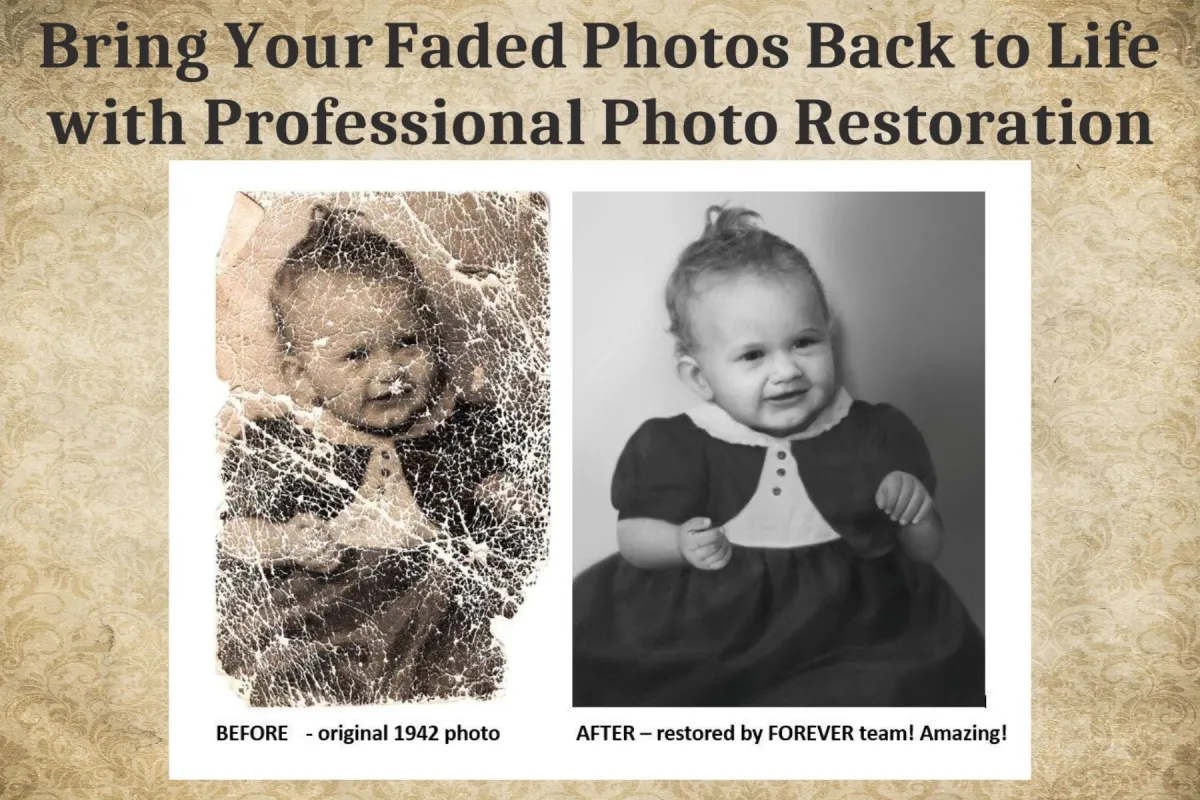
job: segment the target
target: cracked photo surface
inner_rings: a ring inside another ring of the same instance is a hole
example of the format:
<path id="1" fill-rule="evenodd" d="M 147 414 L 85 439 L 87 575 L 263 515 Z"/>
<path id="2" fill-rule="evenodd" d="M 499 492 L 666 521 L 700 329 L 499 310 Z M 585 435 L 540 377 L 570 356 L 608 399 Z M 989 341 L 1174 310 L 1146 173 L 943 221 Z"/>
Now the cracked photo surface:
<path id="1" fill-rule="evenodd" d="M 253 706 L 363 705 L 470 697 L 490 699 L 503 689 L 506 655 L 492 628 L 494 619 L 515 615 L 546 554 L 549 476 L 548 206 L 542 194 L 372 192 L 337 194 L 241 193 L 235 197 L 217 267 L 217 373 L 229 393 L 215 425 L 223 494 L 217 525 L 217 650 L 220 668 L 243 699 Z"/>

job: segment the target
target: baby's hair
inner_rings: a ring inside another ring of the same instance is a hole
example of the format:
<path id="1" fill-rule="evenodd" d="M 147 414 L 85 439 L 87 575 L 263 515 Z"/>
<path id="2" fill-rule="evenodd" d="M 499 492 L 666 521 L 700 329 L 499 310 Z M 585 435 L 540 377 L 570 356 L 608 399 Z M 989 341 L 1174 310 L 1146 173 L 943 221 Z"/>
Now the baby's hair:
<path id="1" fill-rule="evenodd" d="M 670 321 L 670 332 L 675 336 L 678 350 L 685 353 L 693 344 L 689 321 L 689 305 L 696 293 L 696 286 L 700 278 L 705 275 L 726 276 L 748 272 L 758 274 L 782 276 L 800 276 L 812 285 L 825 318 L 830 320 L 830 312 L 822 283 L 805 255 L 797 247 L 759 226 L 760 214 L 745 208 L 712 206 L 706 210 L 706 224 L 702 235 L 683 250 L 667 282 L 665 298 Z"/>
<path id="2" fill-rule="evenodd" d="M 305 278 L 317 274 L 331 274 L 357 277 L 369 282 L 391 282 L 403 284 L 409 292 L 413 306 L 432 331 L 434 325 L 423 282 L 412 260 L 403 248 L 365 226 L 359 213 L 352 210 L 332 209 L 324 205 L 316 205 L 313 210 L 311 223 L 305 237 L 291 248 L 275 274 L 269 292 L 269 301 L 282 345 L 287 352 L 294 346 L 294 333 L 287 319 L 289 300 L 295 296 Z"/>

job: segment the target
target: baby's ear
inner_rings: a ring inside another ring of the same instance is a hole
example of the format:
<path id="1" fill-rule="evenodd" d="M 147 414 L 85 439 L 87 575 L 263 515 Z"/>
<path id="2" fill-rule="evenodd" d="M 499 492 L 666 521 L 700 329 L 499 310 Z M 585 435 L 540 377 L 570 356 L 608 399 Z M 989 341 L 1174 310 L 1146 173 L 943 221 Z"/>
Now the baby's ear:
<path id="1" fill-rule="evenodd" d="M 676 367 L 679 377 L 690 389 L 704 400 L 709 401 L 713 399 L 713 392 L 698 363 L 689 355 L 684 354 L 677 357 Z"/>

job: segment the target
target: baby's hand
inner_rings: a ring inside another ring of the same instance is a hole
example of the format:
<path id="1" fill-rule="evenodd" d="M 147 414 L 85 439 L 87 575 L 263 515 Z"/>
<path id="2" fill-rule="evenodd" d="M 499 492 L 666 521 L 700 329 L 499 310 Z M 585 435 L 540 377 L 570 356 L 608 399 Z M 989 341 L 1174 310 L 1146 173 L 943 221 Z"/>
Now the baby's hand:
<path id="1" fill-rule="evenodd" d="M 269 567 L 291 564 L 319 572 L 327 572 L 336 568 L 340 563 L 336 545 L 329 536 L 327 523 L 317 517 L 302 513 L 285 522 L 275 522 L 257 518 L 242 517 L 227 520 L 221 529 L 220 542 L 224 552 L 243 561 Z"/>
<path id="2" fill-rule="evenodd" d="M 326 524 L 327 534 L 332 542 L 343 547 L 366 549 L 403 549 L 417 546 L 440 537 L 441 533 L 422 513 L 406 486 L 396 486 L 388 497 L 376 500 L 360 500 L 349 505 Z"/>
<path id="3" fill-rule="evenodd" d="M 475 490 L 475 499 L 493 512 L 500 519 L 510 521 L 519 521 L 528 519 L 533 511 L 533 504 L 513 476 L 506 472 L 499 472 L 485 478 Z"/>
<path id="4" fill-rule="evenodd" d="M 686 561 L 697 568 L 705 570 L 718 570 L 727 565 L 732 555 L 732 547 L 725 535 L 723 528 L 711 528 L 711 520 L 707 518 L 693 518 L 682 524 L 679 528 L 677 541 L 680 553 Z"/>
<path id="5" fill-rule="evenodd" d="M 893 471 L 884 478 L 879 487 L 875 497 L 877 506 L 895 522 L 903 526 L 922 522 L 933 508 L 933 498 L 920 481 L 910 474 L 899 471 Z"/>

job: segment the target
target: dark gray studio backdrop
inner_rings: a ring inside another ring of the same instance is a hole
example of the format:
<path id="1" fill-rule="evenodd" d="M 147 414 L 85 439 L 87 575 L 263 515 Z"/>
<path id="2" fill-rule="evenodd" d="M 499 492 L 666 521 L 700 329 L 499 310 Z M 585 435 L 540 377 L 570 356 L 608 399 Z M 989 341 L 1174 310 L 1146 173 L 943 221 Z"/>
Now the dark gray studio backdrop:
<path id="1" fill-rule="evenodd" d="M 616 550 L 615 514 L 608 501 L 613 465 L 627 439 L 644 419 L 681 413 L 698 401 L 676 379 L 661 290 L 680 249 L 702 232 L 705 208 L 715 204 L 742 205 L 760 213 L 767 228 L 794 243 L 808 255 L 826 287 L 839 329 L 840 367 L 851 394 L 866 401 L 887 401 L 906 412 L 926 436 L 939 475 L 938 506 L 947 525 L 947 544 L 938 565 L 982 628 L 984 619 L 984 197 L 982 193 L 913 193 L 581 193 L 574 196 L 573 233 L 574 350 L 573 533 L 575 573 Z"/>

